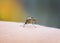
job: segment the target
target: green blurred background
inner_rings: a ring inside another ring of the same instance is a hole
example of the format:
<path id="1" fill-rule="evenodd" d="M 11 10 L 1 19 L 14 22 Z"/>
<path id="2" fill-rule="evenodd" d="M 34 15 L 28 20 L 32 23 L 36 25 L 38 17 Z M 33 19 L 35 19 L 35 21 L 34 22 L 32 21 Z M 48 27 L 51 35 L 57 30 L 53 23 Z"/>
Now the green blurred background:
<path id="1" fill-rule="evenodd" d="M 1 5 L 0 10 L 0 20 L 9 21 L 21 22 L 25 22 L 25 20 L 27 16 L 31 16 L 37 19 L 38 23 L 37 21 L 37 24 L 48 26 L 51 27 L 55 27 L 60 28 L 60 0 L 0 0 L 0 7 Z"/>
<path id="2" fill-rule="evenodd" d="M 26 10 L 27 8 L 28 16 L 32 16 L 36 18 L 37 18 L 38 22 L 38 24 L 47 26 L 51 27 L 55 27 L 60 28 L 60 0 L 25 0 L 24 3 Z"/>

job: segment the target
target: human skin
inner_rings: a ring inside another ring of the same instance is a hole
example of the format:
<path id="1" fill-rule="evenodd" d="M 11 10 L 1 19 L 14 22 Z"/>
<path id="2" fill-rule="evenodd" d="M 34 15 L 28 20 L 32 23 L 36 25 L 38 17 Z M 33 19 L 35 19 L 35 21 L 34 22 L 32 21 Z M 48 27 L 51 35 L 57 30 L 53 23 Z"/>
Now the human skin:
<path id="1" fill-rule="evenodd" d="M 36 28 L 31 25 L 27 25 L 27 26 L 23 28 L 23 25 L 24 23 L 10 22 L 0 21 L 0 43 L 60 43 L 60 29 L 48 27 L 44 26 L 38 25 L 35 24 L 37 28 Z"/>

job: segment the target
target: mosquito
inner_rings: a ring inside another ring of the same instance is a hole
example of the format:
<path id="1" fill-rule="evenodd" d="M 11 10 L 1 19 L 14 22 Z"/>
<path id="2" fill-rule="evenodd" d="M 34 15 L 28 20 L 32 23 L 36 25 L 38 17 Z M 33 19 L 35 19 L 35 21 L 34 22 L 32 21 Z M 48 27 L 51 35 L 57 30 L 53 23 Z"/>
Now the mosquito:
<path id="1" fill-rule="evenodd" d="M 36 25 L 36 19 L 33 17 L 27 17 L 26 22 L 25 20 L 24 26 L 24 28 L 26 24 L 32 24 L 34 27 L 37 27 L 33 25 L 35 23 Z"/>

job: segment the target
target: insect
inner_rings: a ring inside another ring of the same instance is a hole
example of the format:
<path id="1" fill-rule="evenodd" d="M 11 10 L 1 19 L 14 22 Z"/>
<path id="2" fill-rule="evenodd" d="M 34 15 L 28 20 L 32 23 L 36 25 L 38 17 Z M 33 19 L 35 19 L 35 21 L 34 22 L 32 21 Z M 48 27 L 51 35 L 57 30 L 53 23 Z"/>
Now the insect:
<path id="1" fill-rule="evenodd" d="M 35 17 L 27 17 L 27 18 L 24 25 L 25 27 L 25 24 L 31 24 L 36 23 L 36 19 L 33 18 Z M 34 27 L 35 27 L 35 26 L 34 25 Z"/>

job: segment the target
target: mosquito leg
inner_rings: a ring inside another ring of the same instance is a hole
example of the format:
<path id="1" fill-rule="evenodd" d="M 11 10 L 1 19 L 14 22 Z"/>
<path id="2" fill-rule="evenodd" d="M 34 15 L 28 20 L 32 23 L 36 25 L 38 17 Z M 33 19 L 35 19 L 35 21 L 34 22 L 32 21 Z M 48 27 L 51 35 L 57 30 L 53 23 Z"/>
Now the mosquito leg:
<path id="1" fill-rule="evenodd" d="M 33 27 L 35 27 L 35 28 L 37 27 L 33 24 L 32 23 Z"/>
<path id="2" fill-rule="evenodd" d="M 26 24 L 24 24 L 23 26 L 24 28 Z"/>

